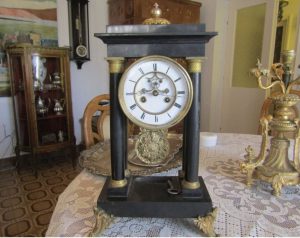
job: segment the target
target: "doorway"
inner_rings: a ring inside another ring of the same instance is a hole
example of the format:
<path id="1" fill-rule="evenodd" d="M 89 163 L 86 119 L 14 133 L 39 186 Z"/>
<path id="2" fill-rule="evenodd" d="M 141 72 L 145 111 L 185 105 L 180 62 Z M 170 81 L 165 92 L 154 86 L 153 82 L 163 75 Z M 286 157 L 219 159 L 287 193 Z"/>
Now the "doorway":
<path id="1" fill-rule="evenodd" d="M 274 52 L 274 46 L 276 29 L 278 5 L 278 1 L 262 0 L 230 0 L 229 4 L 227 38 L 226 41 L 227 48 L 226 57 L 227 66 L 224 73 L 223 93 L 222 108 L 220 124 L 220 132 L 243 133 L 256 134 L 258 127 L 260 108 L 265 98 L 266 92 L 258 88 L 257 81 L 250 73 L 251 68 L 256 67 L 257 57 L 261 60 L 263 67 L 268 67 L 272 63 Z"/>

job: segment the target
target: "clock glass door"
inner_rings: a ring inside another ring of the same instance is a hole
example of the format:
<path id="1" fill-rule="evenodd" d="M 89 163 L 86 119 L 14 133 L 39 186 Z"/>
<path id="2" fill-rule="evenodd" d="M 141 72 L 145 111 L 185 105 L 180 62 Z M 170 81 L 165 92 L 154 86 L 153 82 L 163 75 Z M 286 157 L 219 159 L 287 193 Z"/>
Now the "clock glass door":
<path id="1" fill-rule="evenodd" d="M 23 146 L 29 146 L 29 140 L 28 119 L 27 114 L 28 108 L 26 104 L 26 97 L 27 97 L 25 88 L 26 86 L 23 69 L 22 67 L 23 61 L 23 57 L 20 55 L 15 55 L 11 57 L 10 62 L 11 65 L 14 65 L 14 70 L 10 71 L 11 75 L 12 85 L 12 97 L 14 97 L 14 101 L 13 99 L 14 105 L 15 111 L 14 111 L 16 119 L 16 126 L 18 129 L 16 130 L 17 136 L 19 139 L 19 143 Z"/>

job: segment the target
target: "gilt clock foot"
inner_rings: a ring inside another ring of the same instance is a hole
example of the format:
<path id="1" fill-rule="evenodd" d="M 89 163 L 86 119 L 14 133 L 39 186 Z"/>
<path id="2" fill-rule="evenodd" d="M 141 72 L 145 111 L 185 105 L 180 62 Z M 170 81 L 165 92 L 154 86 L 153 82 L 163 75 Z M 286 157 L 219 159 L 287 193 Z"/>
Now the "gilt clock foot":
<path id="1" fill-rule="evenodd" d="M 94 214 L 96 218 L 96 222 L 94 227 L 92 231 L 91 231 L 89 235 L 90 237 L 94 237 L 98 236 L 107 228 L 108 228 L 113 221 L 114 217 L 113 216 L 108 214 L 103 210 L 100 208 L 95 207 L 94 210 Z"/>
<path id="2" fill-rule="evenodd" d="M 197 226 L 199 230 L 203 232 L 210 237 L 215 237 L 217 236 L 214 230 L 214 223 L 216 218 L 217 212 L 217 208 L 213 208 L 212 212 L 208 213 L 206 216 L 202 217 L 199 216 L 198 218 L 194 220 L 195 225 Z"/>

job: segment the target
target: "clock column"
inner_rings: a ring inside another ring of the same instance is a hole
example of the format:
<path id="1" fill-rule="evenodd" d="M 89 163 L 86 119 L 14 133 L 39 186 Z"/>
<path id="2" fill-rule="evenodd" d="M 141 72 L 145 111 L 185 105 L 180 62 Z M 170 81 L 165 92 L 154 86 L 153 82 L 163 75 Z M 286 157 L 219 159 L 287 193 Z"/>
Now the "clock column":
<path id="1" fill-rule="evenodd" d="M 183 148 L 183 166 L 182 164 L 184 178 L 182 181 L 182 185 L 184 189 L 198 189 L 200 186 L 198 174 L 199 162 L 199 156 L 200 124 L 200 110 L 201 88 L 201 69 L 202 57 L 191 57 L 187 58 L 188 68 L 188 72 L 191 78 L 193 86 L 193 101 L 189 111 L 184 120 L 184 125 Z"/>
<path id="2" fill-rule="evenodd" d="M 125 178 L 125 171 L 127 160 L 127 119 L 122 110 L 118 98 L 118 90 L 120 79 L 122 75 L 124 68 L 124 58 L 120 57 L 108 57 L 107 60 L 109 64 L 110 78 L 110 126 L 111 148 L 111 180 L 110 187 L 114 189 L 115 188 L 122 188 L 127 185 L 127 181 Z"/>

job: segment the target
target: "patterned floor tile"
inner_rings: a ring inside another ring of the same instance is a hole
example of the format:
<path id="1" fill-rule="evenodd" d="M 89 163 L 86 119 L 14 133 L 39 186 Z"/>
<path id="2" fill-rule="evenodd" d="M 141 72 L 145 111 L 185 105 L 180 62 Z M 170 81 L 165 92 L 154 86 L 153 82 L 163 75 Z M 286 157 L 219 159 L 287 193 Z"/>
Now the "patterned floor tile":
<path id="1" fill-rule="evenodd" d="M 38 167 L 38 177 L 34 177 L 34 171 L 31 167 L 21 169 L 19 173 L 14 169 L 0 172 L 0 236 L 44 236 L 51 218 L 52 213 L 56 204 L 58 197 L 68 185 L 78 174 L 79 170 L 73 168 L 71 161 L 67 161 L 64 157 L 59 157 L 42 160 Z"/>

